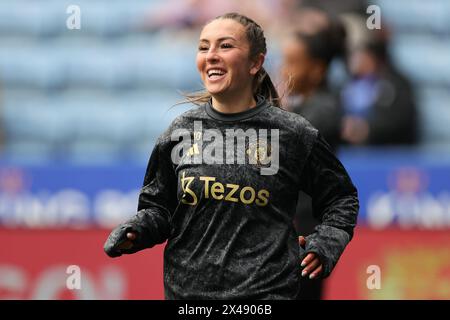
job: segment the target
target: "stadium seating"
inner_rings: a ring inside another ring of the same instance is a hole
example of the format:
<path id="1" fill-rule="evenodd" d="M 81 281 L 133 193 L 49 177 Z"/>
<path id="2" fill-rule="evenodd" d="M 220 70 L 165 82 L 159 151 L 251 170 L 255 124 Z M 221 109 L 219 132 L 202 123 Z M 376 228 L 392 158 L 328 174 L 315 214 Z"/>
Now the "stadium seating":
<path id="1" fill-rule="evenodd" d="M 149 13 L 163 3 L 163 0 L 146 1 L 142 0 L 82 0 L 75 2 L 81 9 L 81 30 L 69 30 L 66 26 L 67 8 L 74 3 L 68 0 L 8 0 L 0 2 L 0 117 L 7 135 L 3 156 L 19 158 L 23 155 L 31 159 L 66 158 L 74 162 L 93 161 L 107 162 L 122 159 L 147 158 L 154 142 L 175 116 L 190 107 L 189 105 L 171 107 L 183 97 L 177 92 L 202 89 L 195 65 L 197 35 L 184 32 L 150 31 L 143 28 Z M 416 84 L 423 124 L 423 144 L 430 144 L 450 142 L 450 97 L 446 90 L 450 83 L 450 2 L 443 0 L 424 1 L 414 0 L 378 0 L 371 2 L 382 6 L 382 19 L 392 27 L 393 37 L 391 52 L 394 62 Z M 280 55 L 279 48 L 272 43 L 267 60 L 269 72 L 277 70 Z"/>

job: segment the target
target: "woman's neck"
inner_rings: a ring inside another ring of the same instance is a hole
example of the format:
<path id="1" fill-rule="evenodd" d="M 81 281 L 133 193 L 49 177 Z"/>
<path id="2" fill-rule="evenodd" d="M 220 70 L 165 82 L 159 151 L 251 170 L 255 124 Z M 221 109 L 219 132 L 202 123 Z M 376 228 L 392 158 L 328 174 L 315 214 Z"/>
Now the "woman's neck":
<path id="1" fill-rule="evenodd" d="M 251 92 L 246 95 L 242 95 L 237 98 L 233 97 L 229 95 L 227 97 L 213 96 L 212 99 L 212 107 L 216 110 L 223 113 L 236 113 L 245 111 L 252 108 L 256 106 L 256 101 Z"/>

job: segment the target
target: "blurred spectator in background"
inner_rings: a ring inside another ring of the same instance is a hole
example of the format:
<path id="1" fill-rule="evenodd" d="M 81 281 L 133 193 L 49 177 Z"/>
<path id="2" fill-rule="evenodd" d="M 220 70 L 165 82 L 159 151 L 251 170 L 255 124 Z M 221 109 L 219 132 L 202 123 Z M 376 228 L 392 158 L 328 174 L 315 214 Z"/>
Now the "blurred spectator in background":
<path id="1" fill-rule="evenodd" d="M 337 1 L 323 0 L 297 0 L 301 7 L 302 7 L 319 9 L 326 12 L 327 14 L 338 15 L 345 13 L 349 13 L 351 12 L 359 14 L 364 14 L 368 5 L 366 0 L 341 0 Z"/>
<path id="2" fill-rule="evenodd" d="M 334 57 L 343 55 L 345 50 L 345 33 L 342 27 L 337 22 L 331 21 L 325 13 L 314 9 L 303 15 L 304 19 L 292 33 L 285 43 L 283 50 L 283 63 L 282 72 L 284 80 L 288 87 L 288 95 L 286 103 L 286 109 L 302 115 L 318 129 L 335 151 L 339 143 L 341 111 L 338 98 L 328 89 L 327 75 L 329 66 Z"/>
<path id="3" fill-rule="evenodd" d="M 335 57 L 343 55 L 345 50 L 345 33 L 343 27 L 336 22 L 331 20 L 323 11 L 315 9 L 303 9 L 298 16 L 299 20 L 294 31 L 290 35 L 283 47 L 283 59 L 282 74 L 288 88 L 288 96 L 284 107 L 290 111 L 300 114 L 315 126 L 336 152 L 338 146 L 340 133 L 341 113 L 338 97 L 329 90 L 327 80 L 328 69 L 331 62 Z M 305 236 L 314 232 L 314 227 L 320 223 L 314 216 L 311 197 L 300 191 L 297 208 L 294 222 L 299 235 Z M 322 298 L 322 280 L 313 280 L 302 278 L 299 299 L 318 300 Z"/>
<path id="4" fill-rule="evenodd" d="M 342 87 L 341 100 L 345 117 L 343 118 L 341 139 L 346 143 L 356 145 L 414 144 L 418 142 L 418 122 L 415 97 L 410 83 L 392 64 L 388 54 L 388 30 L 384 24 L 381 29 L 369 30 L 366 25 L 368 1 L 356 0 L 331 1 L 321 0 L 299 0 L 300 6 L 320 9 L 339 16 L 344 21 L 347 34 L 347 66 L 351 78 L 346 86 Z M 340 84 L 336 85 L 332 85 L 340 88 Z"/>
<path id="5" fill-rule="evenodd" d="M 199 28 L 208 21 L 225 12 L 238 12 L 245 15 L 251 15 L 255 20 L 260 21 L 261 26 L 271 28 L 280 23 L 284 25 L 291 14 L 298 5 L 298 0 L 247 0 L 243 1 L 239 0 L 230 0 L 226 1 L 218 0 L 173 0 L 166 2 L 162 5 L 148 13 L 145 25 L 145 29 L 153 31 L 161 29 L 180 29 Z"/>
<path id="6" fill-rule="evenodd" d="M 4 121 L 2 117 L 3 113 L 2 112 L 2 95 L 1 86 L 0 89 L 0 153 L 1 155 L 5 144 L 5 126 Z"/>
<path id="7" fill-rule="evenodd" d="M 349 144 L 358 145 L 414 144 L 418 142 L 418 123 L 415 99 L 409 81 L 397 71 L 390 61 L 387 49 L 388 44 L 386 38 L 374 36 L 352 48 L 348 58 L 348 67 L 352 78 L 342 91 L 342 102 L 345 114 L 342 126 L 342 139 Z"/>

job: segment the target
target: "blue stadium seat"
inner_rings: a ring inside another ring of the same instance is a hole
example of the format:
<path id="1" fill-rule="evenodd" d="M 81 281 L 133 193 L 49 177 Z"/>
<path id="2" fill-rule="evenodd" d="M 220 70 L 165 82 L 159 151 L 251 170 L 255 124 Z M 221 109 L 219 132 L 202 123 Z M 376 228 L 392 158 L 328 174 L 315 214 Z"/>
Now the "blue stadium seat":
<path id="1" fill-rule="evenodd" d="M 51 146 L 42 141 L 17 140 L 15 141 L 7 141 L 1 153 L 1 158 L 8 162 L 13 163 L 17 165 L 26 164 L 46 164 L 55 158 L 55 153 Z"/>
<path id="2" fill-rule="evenodd" d="M 59 113 L 57 109 L 50 103 L 47 98 L 24 101 L 22 104 L 8 105 L 3 106 L 3 114 L 6 132 L 9 141 L 41 141 L 47 145 L 55 147 L 64 137 L 64 114 Z"/>
<path id="3" fill-rule="evenodd" d="M 52 51 L 47 49 L 43 46 L 35 46 L 31 43 L 26 43 L 22 45 L 20 44 L 6 48 L 0 44 L 0 79 L 6 87 L 23 86 L 27 86 L 45 89 L 56 89 L 64 86 L 65 78 L 62 61 L 59 56 Z"/>
<path id="4" fill-rule="evenodd" d="M 0 3 L 0 33 L 28 35 L 40 37 L 53 36 L 73 32 L 66 27 L 66 22 L 72 13 L 67 11 L 70 5 L 75 5 L 79 6 L 81 14 L 81 29 L 75 32 L 86 34 L 94 34 L 101 37 L 118 36 L 138 28 L 145 18 L 147 12 L 161 4 L 161 0 L 144 1 L 140 0 L 119 1 L 113 0 L 80 0 L 76 1 L 66 0 L 42 0 L 38 1 L 28 0 L 5 0 Z"/>
<path id="5" fill-rule="evenodd" d="M 59 14 L 58 9 L 54 4 L 57 2 L 47 1 L 8 0 L 0 2 L 0 33 L 9 34 L 29 35 L 36 36 L 45 36 L 54 35 L 57 28 L 57 18 Z"/>
<path id="6" fill-rule="evenodd" d="M 380 6 L 382 19 L 390 26 L 397 31 L 408 33 L 417 32 L 431 32 L 449 34 L 450 32 L 449 26 L 450 10 L 449 11 L 450 5 L 447 0 L 434 0 L 430 1 L 412 0 L 397 0 L 395 1 L 383 0 L 370 1 Z"/>
<path id="7" fill-rule="evenodd" d="M 142 85 L 147 85 L 191 90 L 195 88 L 199 88 L 200 80 L 195 67 L 196 43 L 194 39 L 187 41 L 184 39 L 173 40 L 173 37 L 157 37 L 153 39 L 148 37 L 132 37 L 123 39 L 118 46 L 124 49 L 122 55 L 126 60 L 129 67 L 133 72 L 136 81 Z"/>
<path id="8" fill-rule="evenodd" d="M 70 52 L 65 52 L 65 61 L 67 69 L 68 82 L 70 86 L 80 87 L 88 87 L 95 86 L 107 88 L 117 88 L 129 86 L 132 80 L 131 75 L 132 70 L 127 67 L 112 49 L 95 46 L 89 47 L 80 47 Z"/>
<path id="9" fill-rule="evenodd" d="M 179 114 L 188 109 L 186 105 L 173 106 L 183 98 L 174 91 L 155 91 L 145 92 L 136 92 L 122 96 L 118 99 L 120 106 L 122 112 L 126 112 L 122 115 L 122 119 L 128 117 L 127 124 L 121 128 L 128 131 L 125 135 L 127 135 L 130 145 L 140 141 L 156 140 L 168 127 L 173 119 Z"/>
<path id="10" fill-rule="evenodd" d="M 68 145 L 66 151 L 66 161 L 76 164 L 88 164 L 93 165 L 97 164 L 101 165 L 118 163 L 117 162 L 119 158 L 120 160 L 121 150 L 116 144 L 108 143 L 107 141 L 87 140 L 78 140 L 80 141 L 75 141 Z"/>
<path id="11" fill-rule="evenodd" d="M 400 37 L 395 37 L 392 42 L 391 49 L 392 57 L 395 64 L 415 81 L 420 84 L 435 85 L 446 85 L 450 84 L 450 58 L 450 39 L 444 38 L 424 36 L 402 36 Z"/>
<path id="12" fill-rule="evenodd" d="M 423 122 L 422 128 L 423 134 L 423 142 L 430 145 L 437 144 L 448 143 L 450 140 L 450 94 L 445 87 L 428 87 L 419 91 L 420 118 Z"/>

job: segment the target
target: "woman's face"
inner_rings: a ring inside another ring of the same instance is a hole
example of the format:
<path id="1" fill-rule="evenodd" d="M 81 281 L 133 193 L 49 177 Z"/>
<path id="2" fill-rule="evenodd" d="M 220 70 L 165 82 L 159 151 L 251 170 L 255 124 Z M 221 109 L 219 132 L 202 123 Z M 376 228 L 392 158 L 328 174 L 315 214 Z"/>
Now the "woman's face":
<path id="1" fill-rule="evenodd" d="M 250 46 L 246 36 L 245 29 L 240 23 L 230 19 L 219 19 L 213 21 L 205 26 L 202 31 L 200 36 L 199 45 L 196 61 L 199 73 L 207 91 L 214 96 L 238 96 L 247 90 L 252 90 L 252 83 L 253 77 L 260 68 L 262 63 L 255 63 L 250 60 L 249 55 Z"/>
<path id="2" fill-rule="evenodd" d="M 283 57 L 282 74 L 285 81 L 290 80 L 292 87 L 292 93 L 301 93 L 304 87 L 308 85 L 312 62 L 310 58 L 305 45 L 302 41 L 298 41 L 297 39 L 290 39 L 284 44 L 282 53 Z"/>

